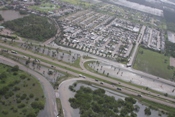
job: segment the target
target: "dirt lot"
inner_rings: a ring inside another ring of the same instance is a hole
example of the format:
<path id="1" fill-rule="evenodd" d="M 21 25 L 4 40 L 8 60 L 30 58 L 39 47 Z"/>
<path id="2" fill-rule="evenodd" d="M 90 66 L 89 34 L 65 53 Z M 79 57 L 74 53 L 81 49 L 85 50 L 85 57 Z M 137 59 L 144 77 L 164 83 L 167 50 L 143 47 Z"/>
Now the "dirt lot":
<path id="1" fill-rule="evenodd" d="M 175 68 L 175 58 L 171 57 L 170 58 L 170 66 L 174 66 Z"/>

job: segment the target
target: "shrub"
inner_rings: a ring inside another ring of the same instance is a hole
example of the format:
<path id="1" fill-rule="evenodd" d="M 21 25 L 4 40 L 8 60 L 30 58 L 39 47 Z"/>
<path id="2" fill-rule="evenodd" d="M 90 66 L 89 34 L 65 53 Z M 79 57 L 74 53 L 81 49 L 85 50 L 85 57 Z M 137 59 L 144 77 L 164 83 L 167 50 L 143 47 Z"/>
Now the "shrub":
<path id="1" fill-rule="evenodd" d="M 131 97 L 126 97 L 125 100 L 126 101 L 130 103 L 135 104 L 136 102 L 136 100 Z"/>
<path id="2" fill-rule="evenodd" d="M 10 109 L 11 110 L 15 109 L 14 108 L 13 105 Z"/>
<path id="3" fill-rule="evenodd" d="M 12 74 L 16 76 L 16 75 L 19 73 L 15 72 Z"/>
<path id="4" fill-rule="evenodd" d="M 15 108 L 16 109 L 13 109 L 14 114 L 15 113 L 19 111 Z"/>
<path id="5" fill-rule="evenodd" d="M 0 75 L 0 79 L 4 79 L 7 78 L 7 73 L 6 72 L 2 72 Z"/>
<path id="6" fill-rule="evenodd" d="M 21 79 L 25 79 L 26 77 L 26 75 L 25 74 L 21 74 L 20 77 Z"/>
<path id="7" fill-rule="evenodd" d="M 4 95 L 9 89 L 9 87 L 5 86 L 1 88 L 0 91 L 0 95 Z"/>
<path id="8" fill-rule="evenodd" d="M 27 117 L 36 117 L 36 114 L 32 112 L 28 114 Z"/>
<path id="9" fill-rule="evenodd" d="M 14 72 L 19 70 L 19 66 L 18 65 L 14 65 L 16 66 L 12 67 L 11 71 L 13 71 Z"/>
<path id="10" fill-rule="evenodd" d="M 26 99 L 27 95 L 25 94 L 24 94 L 19 98 L 22 100 Z"/>
<path id="11" fill-rule="evenodd" d="M 40 109 L 40 110 L 44 108 L 44 104 L 38 101 L 33 102 L 31 104 L 32 108 L 36 109 Z"/>
<path id="12" fill-rule="evenodd" d="M 15 86 L 13 90 L 16 91 L 20 90 L 20 88 L 16 86 Z"/>
<path id="13" fill-rule="evenodd" d="M 21 103 L 21 100 L 19 99 L 16 100 L 17 103 Z"/>
<path id="14" fill-rule="evenodd" d="M 32 94 L 30 94 L 29 97 L 32 98 L 35 96 Z"/>
<path id="15" fill-rule="evenodd" d="M 22 103 L 18 105 L 18 108 L 21 108 L 25 107 L 25 104 Z"/>
<path id="16" fill-rule="evenodd" d="M 36 101 L 40 100 L 38 99 L 40 98 L 35 98 Z"/>
<path id="17" fill-rule="evenodd" d="M 148 109 L 147 106 L 144 111 L 145 113 L 145 115 L 151 115 L 151 111 L 149 107 Z"/>
<path id="18" fill-rule="evenodd" d="M 15 80 L 14 83 L 16 84 L 20 83 L 20 80 Z"/>
<path id="19" fill-rule="evenodd" d="M 163 95 L 167 97 L 169 95 L 166 93 Z"/>
<path id="20" fill-rule="evenodd" d="M 20 94 L 16 94 L 16 97 L 19 98 L 20 96 Z"/>
<path id="21" fill-rule="evenodd" d="M 27 112 L 27 109 L 23 109 L 22 112 L 25 113 Z"/>
<path id="22" fill-rule="evenodd" d="M 7 113 L 8 115 L 8 111 L 6 110 L 2 110 L 2 113 L 6 115 Z"/>

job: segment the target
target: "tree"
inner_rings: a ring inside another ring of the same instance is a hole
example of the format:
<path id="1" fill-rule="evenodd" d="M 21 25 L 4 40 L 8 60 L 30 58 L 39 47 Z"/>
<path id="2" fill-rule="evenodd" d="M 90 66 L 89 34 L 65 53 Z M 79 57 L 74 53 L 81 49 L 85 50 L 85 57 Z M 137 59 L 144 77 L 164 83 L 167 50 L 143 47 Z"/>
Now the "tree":
<path id="1" fill-rule="evenodd" d="M 26 60 L 26 63 L 24 64 L 28 65 L 30 62 L 30 60 Z"/>
<path id="2" fill-rule="evenodd" d="M 145 115 L 151 115 L 151 111 L 149 107 L 148 109 L 147 106 L 144 111 L 145 113 Z"/>
<path id="3" fill-rule="evenodd" d="M 136 100 L 131 97 L 126 97 L 125 100 L 127 102 L 134 104 L 136 103 Z"/>
<path id="4" fill-rule="evenodd" d="M 0 79 L 4 79 L 7 78 L 7 72 L 2 72 L 0 75 Z"/>
<path id="5" fill-rule="evenodd" d="M 139 112 L 140 108 L 137 104 L 136 106 L 135 104 L 134 109 L 136 112 Z"/>
<path id="6" fill-rule="evenodd" d="M 44 104 L 38 101 L 33 102 L 31 104 L 32 108 L 36 109 L 40 109 L 40 110 L 44 108 Z"/>
<path id="7" fill-rule="evenodd" d="M 28 117 L 36 117 L 36 114 L 34 112 L 30 112 L 27 116 Z"/>
<path id="8" fill-rule="evenodd" d="M 18 65 L 14 65 L 16 66 L 12 67 L 11 71 L 15 71 L 14 72 L 19 70 L 19 66 Z"/>

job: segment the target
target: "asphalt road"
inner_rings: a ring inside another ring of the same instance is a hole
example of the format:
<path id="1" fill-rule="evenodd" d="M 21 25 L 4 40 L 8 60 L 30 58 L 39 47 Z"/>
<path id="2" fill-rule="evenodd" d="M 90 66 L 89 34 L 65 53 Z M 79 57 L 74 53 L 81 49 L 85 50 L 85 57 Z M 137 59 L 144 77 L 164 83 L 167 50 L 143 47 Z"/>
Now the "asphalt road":
<path id="1" fill-rule="evenodd" d="M 41 75 L 26 67 L 10 59 L 6 58 L 2 56 L 0 56 L 0 62 L 4 64 L 6 64 L 10 66 L 18 65 L 21 70 L 26 72 L 32 75 L 39 80 L 39 81 L 41 85 L 42 86 L 46 101 L 45 105 L 44 110 L 40 111 L 38 115 L 38 117 L 57 117 L 55 116 L 59 113 L 57 112 L 56 99 L 55 92 L 51 84 L 50 84 L 48 80 Z"/>
<path id="2" fill-rule="evenodd" d="M 134 62 L 138 49 L 140 43 L 141 43 L 144 33 L 146 26 L 143 25 L 137 39 L 134 50 L 132 53 L 131 58 L 128 64 L 132 66 Z"/>
<path id="3" fill-rule="evenodd" d="M 63 111 L 64 117 L 76 117 L 74 114 L 73 110 L 70 105 L 69 101 L 68 101 L 70 97 L 73 97 L 73 91 L 72 93 L 69 89 L 70 84 L 71 85 L 78 80 L 84 80 L 79 78 L 75 78 L 73 79 L 67 80 L 62 82 L 59 86 L 59 90 L 57 91 L 59 94 L 59 98 L 60 98 Z"/>

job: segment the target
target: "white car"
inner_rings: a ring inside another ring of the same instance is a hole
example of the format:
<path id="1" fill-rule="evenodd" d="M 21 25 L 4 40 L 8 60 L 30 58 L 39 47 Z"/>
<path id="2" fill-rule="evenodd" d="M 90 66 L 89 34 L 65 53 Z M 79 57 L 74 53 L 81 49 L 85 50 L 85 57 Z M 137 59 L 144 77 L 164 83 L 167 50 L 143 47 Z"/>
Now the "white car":
<path id="1" fill-rule="evenodd" d="M 25 56 L 23 56 L 23 58 L 28 58 Z"/>
<path id="2" fill-rule="evenodd" d="M 79 74 L 79 77 L 82 77 L 82 74 Z"/>

